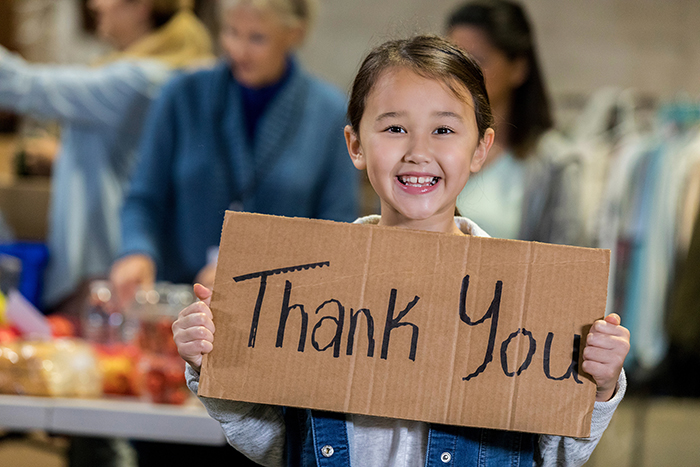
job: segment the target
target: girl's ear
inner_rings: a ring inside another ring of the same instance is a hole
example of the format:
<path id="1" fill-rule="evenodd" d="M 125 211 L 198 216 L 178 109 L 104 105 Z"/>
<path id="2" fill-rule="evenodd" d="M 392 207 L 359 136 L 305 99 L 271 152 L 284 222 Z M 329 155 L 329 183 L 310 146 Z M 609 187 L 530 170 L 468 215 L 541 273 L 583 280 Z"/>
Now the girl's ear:
<path id="1" fill-rule="evenodd" d="M 355 167 L 359 170 L 364 170 L 366 167 L 366 161 L 362 152 L 362 148 L 358 137 L 350 125 L 346 125 L 344 129 L 344 133 L 349 154 Z"/>
<path id="2" fill-rule="evenodd" d="M 494 141 L 495 133 L 492 128 L 488 128 L 479 143 L 475 151 L 470 164 L 470 169 L 471 173 L 477 173 L 482 167 L 487 158 L 490 149 Z"/>

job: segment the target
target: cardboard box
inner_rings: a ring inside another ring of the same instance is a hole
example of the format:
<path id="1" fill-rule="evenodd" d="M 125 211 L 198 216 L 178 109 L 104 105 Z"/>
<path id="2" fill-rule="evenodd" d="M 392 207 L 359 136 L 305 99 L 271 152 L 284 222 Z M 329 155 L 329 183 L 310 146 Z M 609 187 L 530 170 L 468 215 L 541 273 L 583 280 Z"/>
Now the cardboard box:
<path id="1" fill-rule="evenodd" d="M 589 435 L 596 385 L 578 370 L 587 327 L 604 315 L 610 251 L 314 220 L 226 212 L 212 302 L 216 332 L 214 349 L 204 360 L 198 393 L 203 396 L 439 423 L 584 437 Z"/>
<path id="2" fill-rule="evenodd" d="M 24 178 L 6 177 L 0 177 L 0 208 L 7 222 L 12 229 L 17 239 L 21 240 L 44 241 L 47 235 L 48 223 L 48 217 L 51 183 L 49 177 L 28 177 Z"/>

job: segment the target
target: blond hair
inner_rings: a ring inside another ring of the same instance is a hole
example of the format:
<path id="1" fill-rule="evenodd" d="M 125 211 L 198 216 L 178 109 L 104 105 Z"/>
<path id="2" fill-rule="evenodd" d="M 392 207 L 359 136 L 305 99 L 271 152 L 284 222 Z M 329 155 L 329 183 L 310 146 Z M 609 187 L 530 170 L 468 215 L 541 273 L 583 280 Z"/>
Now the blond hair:
<path id="1" fill-rule="evenodd" d="M 318 6 L 317 0 L 220 0 L 220 12 L 223 13 L 236 6 L 243 4 L 252 6 L 258 9 L 268 9 L 277 14 L 284 24 L 291 27 L 302 27 L 308 29 L 315 18 Z"/>

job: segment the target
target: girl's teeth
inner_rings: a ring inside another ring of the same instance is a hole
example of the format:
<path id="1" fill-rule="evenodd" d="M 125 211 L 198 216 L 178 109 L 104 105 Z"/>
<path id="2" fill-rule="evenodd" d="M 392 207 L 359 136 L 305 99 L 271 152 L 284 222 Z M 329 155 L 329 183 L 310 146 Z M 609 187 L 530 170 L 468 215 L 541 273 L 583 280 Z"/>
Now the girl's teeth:
<path id="1" fill-rule="evenodd" d="M 401 177 L 401 181 L 405 184 L 417 184 L 421 185 L 428 184 L 434 184 L 436 179 L 435 177 L 423 177 L 409 176 Z"/>

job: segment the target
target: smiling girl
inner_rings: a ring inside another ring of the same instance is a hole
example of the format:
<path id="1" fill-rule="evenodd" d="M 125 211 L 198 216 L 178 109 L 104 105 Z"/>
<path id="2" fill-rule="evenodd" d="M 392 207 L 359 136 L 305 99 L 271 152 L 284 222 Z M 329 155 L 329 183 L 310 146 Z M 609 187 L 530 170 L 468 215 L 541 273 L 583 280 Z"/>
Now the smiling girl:
<path id="1" fill-rule="evenodd" d="M 473 172 L 479 171 L 495 138 L 489 103 L 479 66 L 459 48 L 436 36 L 419 36 L 411 39 L 389 42 L 371 52 L 362 65 L 353 84 L 348 113 L 350 124 L 345 129 L 346 144 L 355 167 L 367 170 L 370 181 L 381 199 L 381 216 L 362 217 L 358 222 L 463 235 L 488 236 L 476 224 L 465 218 L 454 217 L 456 198 Z M 625 381 L 621 366 L 629 347 L 629 332 L 619 325 L 619 317 L 612 315 L 595 323 L 588 336 L 582 368 L 594 378 L 598 388 L 589 439 L 579 439 L 477 428 L 440 426 L 414 421 L 269 406 L 202 398 L 212 416 L 220 421 L 231 445 L 262 465 L 415 466 L 470 465 L 491 466 L 514 465 L 583 465 L 594 449 L 624 393 Z M 184 309 L 173 326 L 174 338 L 181 356 L 188 362 L 187 375 L 190 388 L 196 393 L 202 356 L 212 350 L 214 329 L 210 307 L 211 291 L 197 284 L 194 292 L 202 300 Z"/>

